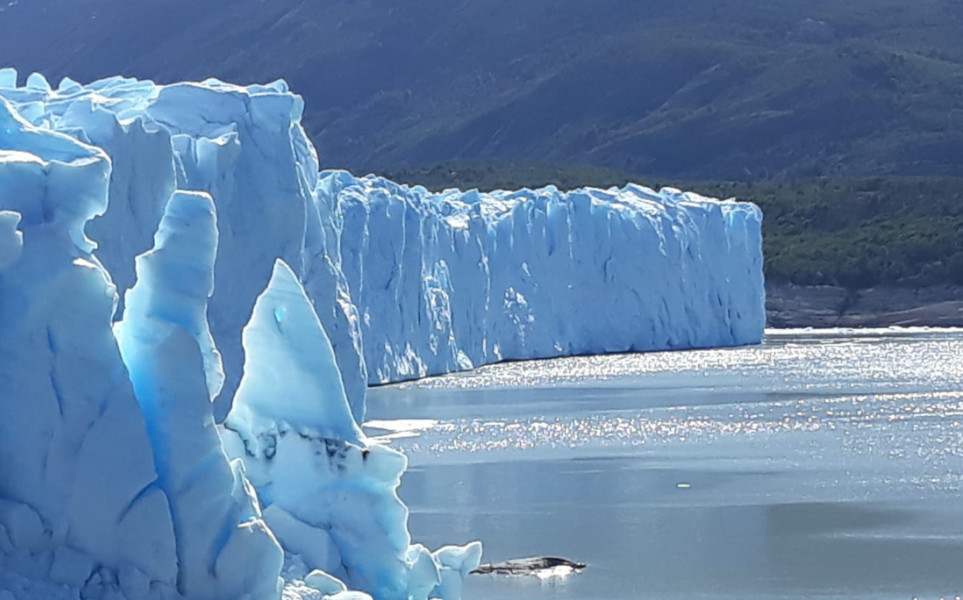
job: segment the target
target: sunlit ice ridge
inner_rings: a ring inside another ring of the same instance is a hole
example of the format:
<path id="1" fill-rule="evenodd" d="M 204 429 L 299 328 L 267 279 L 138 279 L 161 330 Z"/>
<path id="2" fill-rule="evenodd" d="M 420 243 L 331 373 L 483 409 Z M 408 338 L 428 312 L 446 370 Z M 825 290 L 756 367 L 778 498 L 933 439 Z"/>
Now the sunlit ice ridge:
<path id="1" fill-rule="evenodd" d="M 765 318 L 759 209 L 755 205 L 633 185 L 617 189 L 428 192 L 375 177 L 321 171 L 317 154 L 300 124 L 304 102 L 282 82 L 241 87 L 214 80 L 168 85 L 117 77 L 83 85 L 65 78 L 55 89 L 37 73 L 20 86 L 16 70 L 0 69 L 0 412 L 0 598 L 130 598 L 251 599 L 336 597 L 350 587 L 380 600 L 461 597 L 461 578 L 481 560 L 481 545 L 447 546 L 432 552 L 409 539 L 406 509 L 395 492 L 407 460 L 394 450 L 369 442 L 361 430 L 367 385 L 419 378 L 505 360 L 752 344 L 761 341 Z"/>

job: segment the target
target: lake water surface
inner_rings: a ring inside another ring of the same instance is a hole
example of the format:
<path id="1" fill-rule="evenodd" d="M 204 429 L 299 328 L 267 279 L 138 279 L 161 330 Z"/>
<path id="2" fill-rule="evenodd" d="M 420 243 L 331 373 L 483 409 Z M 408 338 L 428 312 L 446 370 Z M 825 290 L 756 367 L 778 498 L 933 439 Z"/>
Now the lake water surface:
<path id="1" fill-rule="evenodd" d="M 762 347 L 574 358 L 497 365 L 465 373 L 370 391 L 368 434 L 383 436 L 409 456 L 411 467 L 399 492 L 410 508 L 413 539 L 431 547 L 480 539 L 485 545 L 485 562 L 537 555 L 558 555 L 590 564 L 583 573 L 566 578 L 471 576 L 466 583 L 465 600 L 595 599 L 959 598 L 963 593 L 963 330 L 771 331 Z"/>

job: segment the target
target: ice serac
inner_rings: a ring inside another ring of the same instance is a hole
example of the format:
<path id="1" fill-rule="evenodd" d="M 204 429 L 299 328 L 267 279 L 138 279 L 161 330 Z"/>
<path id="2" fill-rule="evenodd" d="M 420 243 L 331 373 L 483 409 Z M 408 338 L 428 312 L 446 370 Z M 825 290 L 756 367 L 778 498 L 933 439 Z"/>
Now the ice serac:
<path id="1" fill-rule="evenodd" d="M 207 304 L 214 287 L 213 265 L 217 254 L 217 235 L 216 214 L 213 199 L 205 193 L 177 191 L 170 197 L 155 237 L 153 249 L 137 258 L 137 283 L 125 295 L 125 299 L 135 305 L 124 312 L 124 320 L 115 328 L 123 354 L 127 341 L 132 355 L 140 355 L 153 350 L 153 346 L 181 330 L 192 337 L 202 358 L 205 385 L 211 400 L 218 395 L 224 379 L 220 354 L 215 345 L 207 323 Z M 191 357 L 184 360 L 188 372 L 194 371 Z M 210 407 L 201 403 L 202 412 L 210 412 Z"/>
<path id="2" fill-rule="evenodd" d="M 363 418 L 365 378 L 352 302 L 347 297 L 346 285 L 338 267 L 337 245 L 327 239 L 333 234 L 335 213 L 317 205 L 314 191 L 319 171 L 317 155 L 300 125 L 303 102 L 281 81 L 265 86 L 240 87 L 209 80 L 201 84 L 188 83 L 159 87 L 146 110 L 148 117 L 172 133 L 180 188 L 208 191 L 220 205 L 220 244 L 215 274 L 218 283 L 210 307 L 211 326 L 225 362 L 227 396 L 218 405 L 226 409 L 240 378 L 242 359 L 240 334 L 249 317 L 256 297 L 265 288 L 277 257 L 284 259 L 301 277 L 338 353 L 339 365 L 352 410 L 357 418 Z"/>
<path id="3" fill-rule="evenodd" d="M 268 287 L 256 302 L 251 320 L 243 332 L 243 345 L 246 356 L 245 372 L 226 424 L 252 444 L 263 445 L 256 441 L 276 434 L 278 422 L 296 424 L 300 430 L 318 438 L 338 440 L 358 444 L 362 434 L 351 414 L 331 344 L 302 286 L 290 268 L 282 260 L 277 260 Z"/>
<path id="4" fill-rule="evenodd" d="M 127 293 L 125 317 L 116 327 L 116 335 L 139 403 L 147 421 L 160 486 L 169 500 L 176 540 L 178 592 L 187 598 L 199 600 L 268 600 L 278 595 L 283 552 L 262 519 L 258 501 L 245 477 L 242 463 L 229 464 L 213 419 L 211 401 L 224 381 L 219 357 L 207 326 L 206 305 L 213 290 L 217 237 L 214 203 L 207 193 L 177 192 L 170 198 L 156 235 L 154 249 L 137 258 L 137 284 Z"/>
<path id="5" fill-rule="evenodd" d="M 585 189 L 563 192 L 554 188 L 485 194 L 452 190 L 437 194 L 372 176 L 361 178 L 337 171 L 323 174 L 318 186 L 319 201 L 340 208 L 344 225 L 340 239 L 343 269 L 359 311 L 369 383 L 384 383 L 463 369 L 507 359 L 525 359 L 625 351 L 643 351 L 752 344 L 760 342 L 765 319 L 759 208 L 751 204 L 710 199 L 672 189 L 657 191 L 633 184 L 621 189 Z"/>
<path id="6" fill-rule="evenodd" d="M 140 116 L 121 116 L 103 107 L 103 101 L 80 96 L 75 99 L 69 97 L 51 108 L 63 111 L 57 125 L 61 130 L 81 132 L 87 141 L 105 151 L 112 160 L 108 208 L 104 215 L 90 223 L 87 229 L 89 236 L 98 241 L 97 255 L 120 290 L 129 289 L 135 282 L 133 258 L 151 249 L 154 234 L 169 198 L 175 189 L 174 154 L 169 131 Z M 123 314 L 123 297 L 116 318 Z M 116 111 L 124 104 L 111 105 Z M 81 88 L 73 93 L 82 94 Z"/>
<path id="7" fill-rule="evenodd" d="M 90 254 L 93 245 L 84 235 L 84 223 L 106 209 L 110 162 L 103 152 L 67 136 L 33 127 L 18 116 L 7 101 L 0 98 L 0 416 L 0 576 L 18 583 L 3 596 L 25 600 L 42 597 L 37 589 L 69 589 L 90 599 L 121 597 L 174 598 L 176 560 L 173 526 L 166 496 L 158 484 L 146 428 L 110 327 L 117 296 L 108 274 Z"/>
<path id="8" fill-rule="evenodd" d="M 225 444 L 230 454 L 244 460 L 249 474 L 265 505 L 265 518 L 289 553 L 297 554 L 307 570 L 319 570 L 343 579 L 352 588 L 364 591 L 381 600 L 425 600 L 430 597 L 460 599 L 460 587 L 449 585 L 441 588 L 443 566 L 423 546 L 411 544 L 407 528 L 407 510 L 395 493 L 407 461 L 401 453 L 381 445 L 369 445 L 353 419 L 340 378 L 331 345 L 305 291 L 291 269 L 279 259 L 267 288 L 258 298 L 242 339 L 246 355 L 244 374 L 225 424 Z"/>

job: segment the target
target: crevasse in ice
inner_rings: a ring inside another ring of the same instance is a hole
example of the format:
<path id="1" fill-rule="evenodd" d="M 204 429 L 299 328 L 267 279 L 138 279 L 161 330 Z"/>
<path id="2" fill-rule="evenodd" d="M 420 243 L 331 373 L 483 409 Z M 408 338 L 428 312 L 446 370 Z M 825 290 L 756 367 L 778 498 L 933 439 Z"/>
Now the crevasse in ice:
<path id="1" fill-rule="evenodd" d="M 212 80 L 163 86 L 117 77 L 83 86 L 66 78 L 55 88 L 35 73 L 19 88 L 16 71 L 0 69 L 0 414 L 0 598 L 264 598 L 335 597 L 348 587 L 382 599 L 460 597 L 462 577 L 481 559 L 479 544 L 430 551 L 409 539 L 406 510 L 395 491 L 406 464 L 403 455 L 367 442 L 360 428 L 367 385 L 475 367 L 492 361 L 590 353 L 731 345 L 759 342 L 764 324 L 760 212 L 752 205 L 636 186 L 606 190 L 431 193 L 378 178 L 320 171 L 316 153 L 300 125 L 302 102 L 283 82 L 243 87 Z M 283 546 L 287 586 L 278 590 L 282 551 Z"/>

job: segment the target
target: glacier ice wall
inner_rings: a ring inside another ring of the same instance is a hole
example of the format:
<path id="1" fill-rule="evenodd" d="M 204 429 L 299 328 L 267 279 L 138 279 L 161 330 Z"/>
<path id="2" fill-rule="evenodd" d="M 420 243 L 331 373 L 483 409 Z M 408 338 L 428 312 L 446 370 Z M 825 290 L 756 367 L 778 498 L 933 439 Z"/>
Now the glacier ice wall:
<path id="1" fill-rule="evenodd" d="M 118 77 L 82 86 L 66 79 L 53 91 L 38 78 L 23 88 L 0 86 L 0 95 L 15 105 L 20 114 L 37 125 L 68 134 L 102 149 L 112 160 L 107 212 L 89 226 L 88 233 L 97 240 L 97 256 L 122 290 L 134 284 L 134 258 L 149 249 L 169 195 L 176 189 L 206 192 L 213 197 L 219 209 L 219 241 L 215 269 L 216 286 L 207 311 L 212 334 L 223 359 L 225 384 L 215 409 L 219 419 L 225 415 L 240 378 L 243 355 L 240 337 L 257 297 L 269 280 L 275 259 L 281 258 L 296 270 L 331 338 L 354 415 L 362 417 L 366 381 L 355 308 L 340 270 L 334 210 L 317 204 L 318 159 L 299 122 L 303 102 L 282 83 L 244 88 L 215 81 L 164 86 Z"/>
<path id="2" fill-rule="evenodd" d="M 717 201 L 671 189 L 658 192 L 636 185 L 611 190 L 583 189 L 565 193 L 553 188 L 484 194 L 451 190 L 438 195 L 371 176 L 361 179 L 344 172 L 324 173 L 317 192 L 325 204 L 338 206 L 342 215 L 341 257 L 350 293 L 358 306 L 370 383 L 383 383 L 464 369 L 507 359 L 529 359 L 568 355 L 740 345 L 760 342 L 765 319 L 759 209 L 750 204 Z"/>
<path id="3" fill-rule="evenodd" d="M 110 329 L 117 295 L 107 273 L 90 253 L 94 245 L 84 236 L 84 223 L 106 209 L 110 161 L 104 152 L 63 135 L 33 127 L 18 116 L 9 103 L 0 98 L 0 416 L 0 567 L 13 569 L 28 578 L 73 587 L 91 598 L 113 593 L 146 598 L 174 598 L 176 573 L 175 537 L 167 497 L 158 485 L 147 428 Z"/>
<path id="4" fill-rule="evenodd" d="M 366 442 L 360 428 L 367 385 L 474 367 L 499 360 L 589 353 L 747 344 L 761 340 L 764 317 L 759 209 L 751 205 L 645 188 L 437 193 L 337 171 L 320 173 L 317 155 L 300 125 L 302 102 L 283 82 L 241 87 L 213 80 L 164 86 L 119 77 L 82 85 L 65 78 L 56 88 L 35 73 L 19 88 L 14 70 L 0 70 L 0 409 L 0 592 L 6 574 L 80 590 L 89 598 L 146 598 L 276 596 L 277 550 L 269 527 L 302 569 L 303 585 L 342 589 L 332 575 L 381 599 L 460 596 L 460 579 L 480 557 L 480 545 L 430 551 L 408 539 L 405 508 L 394 495 L 405 458 Z M 245 572 L 228 582 L 227 563 Z M 114 284 L 130 294 L 118 299 Z"/>
<path id="5" fill-rule="evenodd" d="M 318 174 L 318 157 L 299 123 L 303 104 L 282 82 L 244 88 L 215 81 L 158 86 L 150 82 L 115 78 L 83 86 L 66 79 L 54 91 L 35 78 L 27 87 L 0 90 L 30 121 L 97 145 L 113 158 L 107 213 L 88 228 L 99 244 L 96 254 L 123 289 L 133 284 L 133 257 L 148 250 L 168 196 L 175 188 L 208 192 L 219 208 L 219 244 L 209 316 L 211 331 L 224 360 L 225 384 L 215 409 L 219 419 L 225 415 L 241 375 L 243 356 L 240 333 L 278 258 L 289 264 L 303 285 L 331 341 L 354 417 L 363 418 L 365 385 L 463 369 L 499 360 L 635 350 L 656 350 L 755 343 L 761 339 L 764 317 L 759 209 L 750 204 L 718 201 L 669 189 L 657 192 L 634 184 L 621 190 L 584 189 L 566 193 L 551 188 L 489 194 L 452 191 L 436 194 L 373 177 L 357 178 L 342 172 Z"/>

